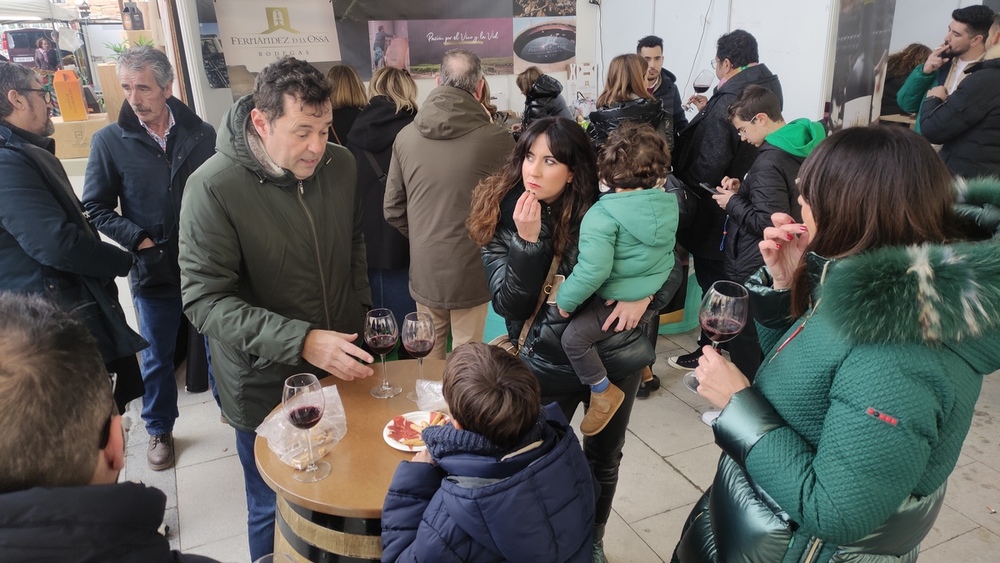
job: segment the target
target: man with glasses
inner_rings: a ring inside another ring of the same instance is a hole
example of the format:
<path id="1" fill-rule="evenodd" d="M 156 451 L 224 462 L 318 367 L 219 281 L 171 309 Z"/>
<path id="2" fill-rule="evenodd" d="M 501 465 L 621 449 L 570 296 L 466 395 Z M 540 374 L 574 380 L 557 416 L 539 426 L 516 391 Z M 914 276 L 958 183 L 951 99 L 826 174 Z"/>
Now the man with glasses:
<path id="1" fill-rule="evenodd" d="M 103 360 L 86 326 L 51 302 L 35 297 L 0 291 L 0 429 L 0 553 L 5 562 L 49 561 L 72 562 L 95 561 L 158 561 L 209 562 L 208 558 L 171 552 L 167 539 L 157 532 L 165 515 L 166 495 L 157 489 L 133 482 L 117 483 L 125 458 L 125 437 Z"/>
<path id="2" fill-rule="evenodd" d="M 54 153 L 54 141 L 49 137 L 54 131 L 45 93 L 32 69 L 15 64 L 0 62 L 0 290 L 42 295 L 79 316 L 96 340 L 108 372 L 116 374 L 115 399 L 120 410 L 130 400 L 143 394 L 143 386 L 135 354 L 148 345 L 141 337 L 130 329 L 118 301 L 115 277 L 127 275 L 133 262 L 130 253 L 100 239 L 75 194 L 65 171 Z"/>
<path id="3" fill-rule="evenodd" d="M 739 29 L 719 37 L 713 67 L 720 82 L 710 99 L 698 93 L 687 100 L 700 111 L 679 136 L 674 162 L 675 174 L 699 197 L 695 216 L 689 227 L 678 232 L 678 241 L 694 258 L 695 275 L 704 292 L 716 281 L 726 279 L 723 257 L 724 237 L 727 231 L 726 216 L 708 193 L 698 187 L 702 182 L 714 187 L 720 185 L 724 177 L 743 178 L 757 155 L 757 148 L 741 141 L 727 114 L 728 108 L 746 86 L 753 84 L 762 86 L 774 92 L 780 102 L 782 98 L 780 81 L 765 65 L 760 64 L 756 39 L 748 32 Z M 699 348 L 691 353 L 672 357 L 667 361 L 673 367 L 684 370 L 693 370 L 698 364 L 702 346 L 711 344 L 703 332 L 698 342 Z"/>
<path id="4" fill-rule="evenodd" d="M 150 46 L 139 46 L 128 50 L 117 59 L 117 73 L 126 96 L 116 123 L 106 126 L 94 135 L 86 172 L 83 202 L 94 223 L 101 232 L 134 253 L 134 269 L 130 277 L 132 295 L 138 315 L 141 334 L 151 345 L 141 353 L 144 386 L 142 415 L 148 435 L 147 464 L 155 471 L 167 469 L 175 463 L 172 430 L 178 414 L 174 359 L 179 335 L 195 330 L 188 327 L 182 309 L 178 260 L 178 229 L 182 195 L 189 175 L 214 154 L 216 132 L 184 104 L 171 95 L 174 73 L 168 58 L 162 51 Z M 205 348 L 201 337 L 188 339 L 193 344 L 187 369 L 193 371 L 196 357 L 204 364 Z"/>

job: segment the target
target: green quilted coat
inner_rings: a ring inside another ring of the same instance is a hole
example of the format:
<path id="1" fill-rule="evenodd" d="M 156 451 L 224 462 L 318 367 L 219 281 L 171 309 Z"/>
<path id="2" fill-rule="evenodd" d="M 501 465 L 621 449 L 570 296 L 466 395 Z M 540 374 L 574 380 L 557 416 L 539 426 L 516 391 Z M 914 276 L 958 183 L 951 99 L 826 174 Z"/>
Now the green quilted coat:
<path id="1" fill-rule="evenodd" d="M 969 427 L 984 375 L 1000 368 L 1000 238 L 990 238 L 1000 224 L 1000 184 L 982 182 L 961 188 L 961 214 L 975 240 L 953 244 L 881 249 L 833 262 L 810 254 L 809 271 L 814 281 L 813 306 L 801 319 L 788 320 L 788 292 L 773 290 L 763 269 L 748 282 L 765 359 L 752 387 L 735 395 L 714 425 L 716 441 L 724 450 L 713 485 L 691 513 L 673 558 L 678 562 L 915 561 L 921 540 L 929 533 L 944 498 L 946 480 L 954 467 Z"/>

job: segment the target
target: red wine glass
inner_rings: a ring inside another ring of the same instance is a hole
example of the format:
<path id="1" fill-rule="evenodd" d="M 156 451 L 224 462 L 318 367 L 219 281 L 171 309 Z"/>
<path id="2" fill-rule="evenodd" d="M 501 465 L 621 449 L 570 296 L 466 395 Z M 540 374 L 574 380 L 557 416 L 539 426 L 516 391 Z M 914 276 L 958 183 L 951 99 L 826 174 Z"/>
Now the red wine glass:
<path id="1" fill-rule="evenodd" d="M 385 356 L 395 348 L 398 340 L 398 327 L 394 316 L 389 309 L 380 308 L 371 310 L 366 314 L 364 336 L 366 342 L 373 352 L 380 355 L 382 368 L 382 379 L 379 385 L 371 389 L 371 396 L 382 399 L 388 399 L 394 397 L 403 391 L 401 387 L 390 384 L 386 369 Z"/>
<path id="2" fill-rule="evenodd" d="M 707 92 L 713 83 L 716 77 L 714 71 L 706 69 L 700 72 L 693 82 L 693 88 L 697 94 L 703 94 Z M 689 111 L 693 108 L 690 104 L 686 104 L 681 108 L 685 111 Z"/>
<path id="3" fill-rule="evenodd" d="M 428 355 L 435 345 L 435 330 L 432 317 L 428 313 L 412 312 L 405 315 L 402 331 L 402 344 L 409 354 L 418 360 L 419 376 L 423 380 L 423 358 Z M 414 402 L 418 401 L 416 393 L 412 391 L 407 393 L 406 398 Z"/>
<path id="4" fill-rule="evenodd" d="M 310 429 L 317 425 L 321 419 L 325 408 L 325 401 L 321 385 L 316 376 L 308 373 L 289 376 L 285 381 L 282 398 L 282 409 L 284 414 L 295 427 L 303 430 L 308 450 L 308 462 L 307 467 L 294 473 L 293 478 L 299 482 L 312 483 L 324 479 L 331 474 L 331 467 L 329 463 L 323 461 L 315 462 L 312 444 L 310 437 Z"/>
<path id="5" fill-rule="evenodd" d="M 704 297 L 699 312 L 699 320 L 702 328 L 711 341 L 713 349 L 718 349 L 719 344 L 735 338 L 747 323 L 748 299 L 748 292 L 744 286 L 734 282 L 722 280 L 714 283 Z M 698 383 L 694 370 L 684 375 L 684 383 L 688 388 L 697 393 Z"/>

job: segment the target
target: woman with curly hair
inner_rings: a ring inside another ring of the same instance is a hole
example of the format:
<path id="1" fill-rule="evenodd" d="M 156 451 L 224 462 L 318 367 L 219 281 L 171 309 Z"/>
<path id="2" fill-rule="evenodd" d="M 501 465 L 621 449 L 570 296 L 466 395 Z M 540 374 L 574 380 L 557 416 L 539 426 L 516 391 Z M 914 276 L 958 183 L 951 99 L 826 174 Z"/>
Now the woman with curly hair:
<path id="1" fill-rule="evenodd" d="M 581 403 L 589 404 L 591 389 L 578 381 L 560 340 L 570 321 L 559 314 L 546 290 L 556 275 L 569 276 L 577 263 L 580 222 L 598 194 L 595 152 L 586 134 L 578 124 L 566 118 L 540 118 L 523 133 L 510 159 L 498 172 L 482 181 L 474 191 L 472 211 L 467 223 L 471 236 L 480 246 L 495 311 L 505 319 L 510 340 L 519 345 L 518 353 L 539 380 L 544 403 L 557 402 L 568 421 Z M 624 401 L 602 431 L 584 438 L 584 450 L 601 488 L 597 501 L 594 537 L 594 561 L 605 562 L 602 539 L 615 493 L 627 427 L 643 367 L 652 363 L 654 352 L 638 323 L 647 310 L 658 311 L 670 300 L 670 287 L 662 287 L 654 292 L 652 303 L 646 295 L 632 302 L 618 301 L 606 324 L 615 327 L 615 334 L 597 344 L 597 351 L 608 373 L 608 379 L 624 393 Z"/>
<path id="2" fill-rule="evenodd" d="M 912 43 L 905 48 L 890 55 L 887 63 L 885 81 L 882 97 L 880 115 L 892 115 L 907 114 L 899 106 L 896 99 L 899 90 L 915 67 L 922 65 L 931 52 L 930 48 L 924 44 Z"/>

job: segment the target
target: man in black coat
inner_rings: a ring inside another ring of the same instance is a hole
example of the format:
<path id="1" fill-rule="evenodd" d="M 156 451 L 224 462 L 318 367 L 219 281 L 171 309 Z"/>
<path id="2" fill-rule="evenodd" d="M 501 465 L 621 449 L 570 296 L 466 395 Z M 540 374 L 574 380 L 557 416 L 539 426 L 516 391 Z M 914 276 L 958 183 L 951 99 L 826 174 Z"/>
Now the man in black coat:
<path id="1" fill-rule="evenodd" d="M 151 345 L 141 353 L 144 388 L 142 415 L 150 439 L 147 453 L 147 462 L 152 470 L 164 470 L 174 464 L 172 432 L 178 413 L 174 359 L 179 335 L 192 331 L 183 315 L 178 260 L 178 229 L 182 195 L 187 178 L 214 153 L 216 136 L 214 130 L 185 105 L 171 95 L 174 71 L 164 52 L 150 46 L 138 46 L 125 52 L 118 58 L 117 73 L 126 95 L 117 122 L 98 131 L 93 138 L 85 179 L 83 203 L 98 229 L 126 249 L 134 252 L 135 266 L 130 277 L 132 297 L 138 314 L 141 334 Z M 205 347 L 203 337 L 195 336 L 188 356 L 204 367 Z M 195 361 L 188 361 L 188 371 L 195 370 Z"/>
<path id="2" fill-rule="evenodd" d="M 1000 176 L 1000 97 L 996 96 L 1000 88 L 1000 15 L 996 15 L 986 43 L 987 50 L 983 61 L 969 67 L 966 71 L 966 77 L 950 96 L 944 85 L 930 89 L 921 107 L 919 122 L 921 132 L 930 142 L 941 144 L 940 156 L 954 175 L 970 178 L 980 176 Z"/>
<path id="3" fill-rule="evenodd" d="M 0 429 L 0 553 L 4 562 L 64 562 L 105 561 L 146 563 L 209 562 L 208 558 L 171 552 L 167 539 L 157 531 L 164 518 L 166 496 L 161 491 L 135 482 L 117 483 L 125 458 L 125 436 L 104 363 L 87 328 L 53 303 L 37 297 L 0 292 Z"/>
<path id="4" fill-rule="evenodd" d="M 688 122 L 683 106 L 679 89 L 676 84 L 677 78 L 673 73 L 663 67 L 664 58 L 663 41 L 659 36 L 650 35 L 640 39 L 637 44 L 636 53 L 643 57 L 647 62 L 648 66 L 646 78 L 649 91 L 661 102 L 663 110 L 673 116 L 673 129 L 675 138 L 687 126 Z"/>
<path id="5" fill-rule="evenodd" d="M 148 345 L 141 337 L 130 329 L 118 301 L 115 277 L 127 275 L 133 262 L 130 253 L 100 239 L 96 229 L 90 224 L 61 164 L 54 154 L 55 143 L 50 137 L 55 128 L 48 114 L 49 98 L 31 69 L 12 63 L 0 62 L 0 290 L 40 295 L 52 300 L 65 310 L 72 310 L 79 316 L 95 338 L 109 373 L 116 374 L 115 400 L 121 410 L 129 400 L 142 395 L 143 387 L 135 354 Z"/>
<path id="6" fill-rule="evenodd" d="M 780 81 L 765 65 L 760 64 L 756 39 L 749 32 L 739 29 L 719 37 L 713 66 L 720 82 L 710 99 L 698 93 L 687 101 L 699 108 L 699 112 L 680 134 L 674 161 L 675 173 L 699 199 L 691 226 L 678 232 L 678 241 L 694 258 L 695 273 L 700 287 L 705 293 L 715 281 L 725 279 L 723 256 L 726 215 L 712 199 L 710 194 L 698 186 L 703 183 L 718 187 L 724 177 L 743 178 L 756 157 L 758 148 L 740 141 L 739 134 L 728 119 L 728 108 L 747 85 L 756 84 L 766 87 L 782 99 Z M 703 332 L 699 340 L 699 349 L 689 354 L 670 358 L 667 363 L 678 369 L 694 370 L 701 353 L 700 347 L 711 342 Z"/>

